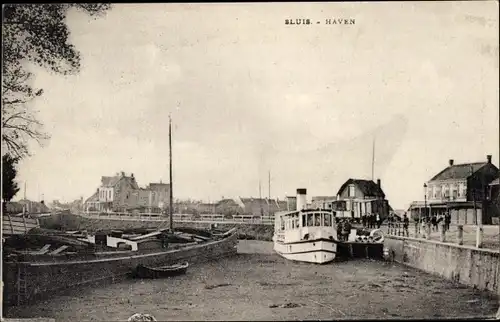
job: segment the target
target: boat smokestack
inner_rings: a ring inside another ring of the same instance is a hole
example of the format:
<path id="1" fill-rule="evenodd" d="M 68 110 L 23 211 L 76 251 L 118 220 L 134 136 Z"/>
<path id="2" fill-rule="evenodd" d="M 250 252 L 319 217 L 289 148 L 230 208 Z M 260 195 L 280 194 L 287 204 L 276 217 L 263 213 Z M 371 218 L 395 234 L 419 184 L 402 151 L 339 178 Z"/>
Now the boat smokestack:
<path id="1" fill-rule="evenodd" d="M 299 188 L 298 190 L 297 188 L 297 193 L 296 210 L 302 210 L 306 208 L 307 202 L 306 195 L 307 197 L 307 190 L 304 188 Z"/>

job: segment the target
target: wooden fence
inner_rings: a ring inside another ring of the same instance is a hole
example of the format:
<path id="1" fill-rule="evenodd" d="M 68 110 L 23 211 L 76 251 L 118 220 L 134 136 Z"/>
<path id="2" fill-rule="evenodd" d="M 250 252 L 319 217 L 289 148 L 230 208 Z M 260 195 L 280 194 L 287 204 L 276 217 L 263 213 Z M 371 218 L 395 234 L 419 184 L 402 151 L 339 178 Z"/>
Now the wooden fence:
<path id="1" fill-rule="evenodd" d="M 24 234 L 31 229 L 39 226 L 38 219 L 34 218 L 30 218 L 25 216 L 21 216 L 3 215 L 2 218 L 2 234 L 5 236 L 13 235 Z"/>

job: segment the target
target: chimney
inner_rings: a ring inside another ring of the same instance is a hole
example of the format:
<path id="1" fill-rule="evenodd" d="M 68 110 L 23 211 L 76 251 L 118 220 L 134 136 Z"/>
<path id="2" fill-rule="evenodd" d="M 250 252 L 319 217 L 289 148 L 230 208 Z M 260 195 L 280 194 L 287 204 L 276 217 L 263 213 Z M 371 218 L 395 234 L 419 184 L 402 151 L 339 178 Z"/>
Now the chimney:
<path id="1" fill-rule="evenodd" d="M 131 178 L 134 178 L 134 174 L 132 172 L 131 174 Z"/>
<path id="2" fill-rule="evenodd" d="M 307 194 L 307 190 L 304 188 L 299 188 L 298 190 L 297 188 L 297 193 L 296 210 L 300 210 L 299 211 L 306 208 L 307 202 L 306 196 Z"/>
<path id="3" fill-rule="evenodd" d="M 454 161 L 455 160 L 451 159 L 449 161 L 449 166 L 453 166 L 454 165 Z"/>
<path id="4" fill-rule="evenodd" d="M 124 176 L 125 176 L 125 175 L 124 171 L 121 171 L 121 175 Z"/>
<path id="5" fill-rule="evenodd" d="M 381 180 L 379 179 L 377 179 L 377 186 L 380 187 L 381 187 Z"/>
<path id="6" fill-rule="evenodd" d="M 488 163 L 492 164 L 491 163 L 492 159 L 492 155 L 487 155 L 487 159 Z"/>

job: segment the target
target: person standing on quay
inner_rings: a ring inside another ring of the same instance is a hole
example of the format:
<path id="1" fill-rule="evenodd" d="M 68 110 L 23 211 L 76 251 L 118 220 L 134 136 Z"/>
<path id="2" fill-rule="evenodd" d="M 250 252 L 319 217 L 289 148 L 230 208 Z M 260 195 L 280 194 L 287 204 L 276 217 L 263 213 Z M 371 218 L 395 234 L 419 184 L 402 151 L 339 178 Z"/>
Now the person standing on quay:
<path id="1" fill-rule="evenodd" d="M 376 222 L 377 228 L 380 228 L 382 222 L 379 214 L 377 212 L 376 217 Z"/>
<path id="2" fill-rule="evenodd" d="M 409 225 L 409 220 L 406 214 L 406 212 L 403 217 L 403 234 L 404 236 L 409 237 L 409 233 L 408 229 Z"/>
<path id="3" fill-rule="evenodd" d="M 437 229 L 437 220 L 436 215 L 432 215 L 431 219 L 432 231 L 436 231 Z"/>
<path id="4" fill-rule="evenodd" d="M 420 220 L 416 218 L 412 219 L 414 220 L 415 230 L 415 237 L 417 237 L 420 232 Z"/>
<path id="5" fill-rule="evenodd" d="M 445 231 L 449 231 L 451 222 L 451 215 L 448 211 L 445 216 Z"/>

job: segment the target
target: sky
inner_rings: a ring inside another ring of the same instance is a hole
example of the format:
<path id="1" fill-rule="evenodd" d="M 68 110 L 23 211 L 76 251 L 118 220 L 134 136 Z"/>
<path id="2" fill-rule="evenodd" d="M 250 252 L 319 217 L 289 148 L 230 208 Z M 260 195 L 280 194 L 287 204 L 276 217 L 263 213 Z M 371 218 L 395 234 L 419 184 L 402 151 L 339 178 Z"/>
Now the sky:
<path id="1" fill-rule="evenodd" d="M 109 176 L 121 171 L 134 174 L 140 186 L 159 181 L 168 182 L 168 119 L 170 114 L 173 122 L 173 197 L 214 201 L 222 198 L 259 196 L 259 181 L 263 197 L 283 198 L 295 194 L 296 188 L 307 188 L 308 196 L 335 196 L 340 186 L 349 178 L 371 179 L 373 144 L 374 148 L 374 179 L 380 178 L 388 199 L 394 209 L 407 208 L 411 201 L 423 199 L 423 183 L 447 166 L 449 158 L 458 163 L 484 161 L 489 153 L 498 167 L 499 158 L 499 95 L 498 2 L 283 3 L 183 4 L 116 4 L 103 18 L 93 19 L 76 10 L 70 11 L 67 18 L 71 41 L 82 54 L 82 68 L 78 75 L 62 76 L 31 66 L 36 75 L 34 86 L 44 88 L 44 95 L 32 103 L 51 138 L 41 146 L 32 146 L 33 156 L 19 164 L 19 183 L 27 182 L 27 198 L 67 201 L 90 196 L 99 185 L 101 176 Z M 354 25 L 326 25 L 325 20 L 336 18 L 356 19 Z M 285 25 L 285 19 L 310 18 L 312 25 Z M 267 179 L 271 172 L 271 192 Z"/>

